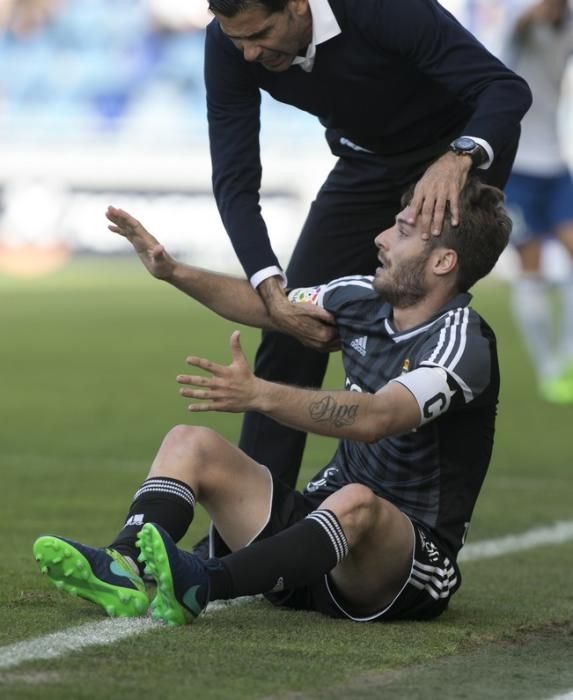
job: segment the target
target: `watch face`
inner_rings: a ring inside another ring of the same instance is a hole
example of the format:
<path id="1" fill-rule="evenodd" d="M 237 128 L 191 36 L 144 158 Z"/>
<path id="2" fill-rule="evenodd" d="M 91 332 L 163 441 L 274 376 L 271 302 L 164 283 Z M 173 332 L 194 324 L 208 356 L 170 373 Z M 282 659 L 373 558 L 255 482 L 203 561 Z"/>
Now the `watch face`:
<path id="1" fill-rule="evenodd" d="M 460 137 L 454 141 L 454 147 L 459 150 L 466 151 L 470 151 L 475 148 L 476 144 L 471 138 L 467 137 Z"/>

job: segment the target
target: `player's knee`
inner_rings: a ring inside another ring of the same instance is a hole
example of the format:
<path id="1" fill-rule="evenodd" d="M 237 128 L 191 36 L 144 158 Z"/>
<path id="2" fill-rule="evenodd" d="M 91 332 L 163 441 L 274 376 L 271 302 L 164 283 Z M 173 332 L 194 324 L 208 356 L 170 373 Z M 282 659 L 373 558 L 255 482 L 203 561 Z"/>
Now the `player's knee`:
<path id="1" fill-rule="evenodd" d="M 214 431 L 208 428 L 200 426 L 176 425 L 168 432 L 163 441 L 162 450 L 175 455 L 185 455 L 189 461 L 199 460 L 204 464 L 208 464 L 210 455 L 216 454 L 217 445 L 221 439 L 219 435 Z"/>
<path id="2" fill-rule="evenodd" d="M 364 536 L 377 522 L 381 499 L 374 494 L 371 489 L 364 485 L 355 483 L 346 485 L 327 499 L 330 503 L 325 502 L 323 506 L 332 510 L 337 516 L 350 544 L 354 544 Z"/>

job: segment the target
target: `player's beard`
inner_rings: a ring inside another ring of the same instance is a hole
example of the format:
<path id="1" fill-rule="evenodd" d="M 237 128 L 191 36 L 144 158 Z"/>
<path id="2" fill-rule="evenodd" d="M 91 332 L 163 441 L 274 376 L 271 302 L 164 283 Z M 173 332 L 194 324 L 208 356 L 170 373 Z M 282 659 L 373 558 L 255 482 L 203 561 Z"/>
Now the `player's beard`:
<path id="1" fill-rule="evenodd" d="M 415 259 L 406 261 L 384 268 L 384 272 L 375 278 L 373 286 L 381 297 L 395 308 L 408 308 L 417 304 L 427 294 L 427 288 L 425 276 L 426 264 L 429 257 L 429 252 Z"/>

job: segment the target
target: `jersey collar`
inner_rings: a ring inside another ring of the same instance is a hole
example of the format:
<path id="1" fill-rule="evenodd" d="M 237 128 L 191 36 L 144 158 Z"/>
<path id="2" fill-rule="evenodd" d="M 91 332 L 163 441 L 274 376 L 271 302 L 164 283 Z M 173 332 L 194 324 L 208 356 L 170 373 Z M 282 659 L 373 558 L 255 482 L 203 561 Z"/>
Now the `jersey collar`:
<path id="1" fill-rule="evenodd" d="M 423 332 L 429 328 L 435 321 L 450 311 L 462 307 L 468 307 L 473 297 L 469 292 L 465 292 L 458 294 L 450 300 L 426 321 L 419 325 L 404 331 L 397 331 L 391 322 L 392 312 L 392 307 L 389 303 L 384 303 L 381 308 L 379 314 L 379 318 L 384 321 L 384 326 L 388 335 L 396 338 L 405 339 Z"/>

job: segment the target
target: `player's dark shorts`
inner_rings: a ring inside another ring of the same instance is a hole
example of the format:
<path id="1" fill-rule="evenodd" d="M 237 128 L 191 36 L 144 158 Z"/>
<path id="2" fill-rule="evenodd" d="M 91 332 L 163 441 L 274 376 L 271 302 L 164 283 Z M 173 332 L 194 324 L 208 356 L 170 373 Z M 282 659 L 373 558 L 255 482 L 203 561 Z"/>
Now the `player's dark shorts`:
<path id="1" fill-rule="evenodd" d="M 563 172 L 550 176 L 537 176 L 514 171 L 511 176 L 505 189 L 507 207 L 513 221 L 513 227 L 511 237 L 512 243 L 518 247 L 527 243 L 533 239 L 553 234 L 558 227 L 573 221 L 573 177 L 568 170 L 564 168 Z"/>
<path id="2" fill-rule="evenodd" d="M 266 594 L 266 598 L 275 605 L 289 607 L 294 609 L 315 611 L 336 618 L 348 618 L 360 622 L 415 619 L 419 620 L 435 618 L 446 609 L 453 594 L 459 587 L 461 578 L 458 568 L 441 550 L 439 545 L 423 527 L 413 522 L 415 545 L 410 574 L 401 591 L 388 606 L 365 617 L 354 613 L 352 607 L 342 601 L 328 575 L 318 582 L 306 587 Z M 273 535 L 289 527 L 317 508 L 324 496 L 295 491 L 281 482 L 274 479 L 273 501 L 270 520 L 256 539 L 262 539 Z"/>

